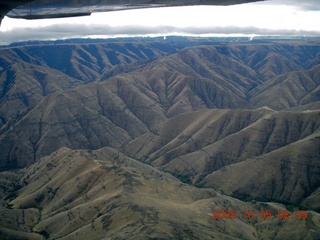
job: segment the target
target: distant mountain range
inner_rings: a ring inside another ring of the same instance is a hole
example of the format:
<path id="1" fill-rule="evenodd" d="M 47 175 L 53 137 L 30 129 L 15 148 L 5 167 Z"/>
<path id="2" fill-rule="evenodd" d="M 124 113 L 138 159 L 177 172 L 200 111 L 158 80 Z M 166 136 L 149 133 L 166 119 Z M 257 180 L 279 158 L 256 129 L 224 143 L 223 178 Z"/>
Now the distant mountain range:
<path id="1" fill-rule="evenodd" d="M 165 41 L 160 39 L 137 40 L 91 41 L 44 42 L 0 48 L 0 163 L 1 209 L 0 236 L 35 239 L 76 239 L 80 235 L 92 239 L 107 237 L 111 239 L 204 239 L 208 237 L 242 239 L 316 239 L 320 235 L 320 42 L 316 40 L 267 40 L 234 42 L 191 38 L 170 38 Z M 273 221 L 257 220 L 253 223 L 248 220 L 212 220 L 210 213 L 215 207 L 223 210 L 236 209 L 238 213 L 251 209 L 257 212 L 268 208 L 275 213 L 279 211 L 305 209 L 311 212 L 305 226 L 303 221 L 293 220 L 287 223 L 274 217 Z M 6 220 L 13 217 L 19 220 L 17 225 Z"/>

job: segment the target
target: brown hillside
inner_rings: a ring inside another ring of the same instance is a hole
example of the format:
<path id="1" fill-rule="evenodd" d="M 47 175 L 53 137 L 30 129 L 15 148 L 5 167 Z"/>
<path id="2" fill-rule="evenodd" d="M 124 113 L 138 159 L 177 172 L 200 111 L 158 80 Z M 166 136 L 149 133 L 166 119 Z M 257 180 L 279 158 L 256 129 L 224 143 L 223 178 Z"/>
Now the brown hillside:
<path id="1" fill-rule="evenodd" d="M 211 187 L 222 190 L 226 193 L 241 198 L 279 200 L 291 202 L 297 204 L 301 204 L 306 197 L 305 206 L 315 209 L 319 209 L 318 201 L 312 201 L 318 194 L 318 189 L 320 185 L 320 167 L 319 163 L 320 155 L 319 149 L 320 143 L 319 131 L 303 139 L 271 152 L 258 157 L 253 158 L 234 164 L 230 165 L 208 175 L 201 183 L 202 186 Z"/>
<path id="2" fill-rule="evenodd" d="M 50 43 L 0 47 L 0 239 L 211 239 L 320 239 L 320 180 L 319 176 L 320 88 L 320 46 L 318 41 L 261 41 L 230 43 L 185 38 L 178 42 L 170 40 L 114 40 L 115 42 L 92 43 L 82 40 L 54 44 Z M 295 216 L 295 210 L 306 209 L 310 213 L 307 219 L 279 220 L 276 214 L 286 208 Z M 211 214 L 213 209 L 237 211 L 239 218 L 214 221 Z M 269 209 L 274 217 L 270 220 L 240 218 L 244 212 L 252 209 L 258 217 L 260 211 Z"/>
<path id="3" fill-rule="evenodd" d="M 81 82 L 62 73 L 53 69 L 49 69 L 41 66 L 22 62 L 19 62 L 12 65 L 1 72 L 0 77 L 0 94 L 0 114 L 2 122 L 0 122 L 0 128 L 3 128 L 6 123 L 14 120 L 25 111 L 28 111 L 40 102 L 44 97 L 56 91 L 61 92 L 79 86 Z"/>
<path id="4" fill-rule="evenodd" d="M 18 191 L 7 198 L 12 209 L 1 209 L 1 237 L 21 237 L 28 239 L 80 239 L 78 237 L 92 239 L 109 238 L 144 239 L 149 238 L 166 239 L 170 238 L 197 239 L 211 239 L 215 238 L 224 239 L 236 238 L 255 239 L 261 238 L 284 239 L 312 239 L 320 235 L 320 228 L 316 226 L 320 220 L 320 214 L 310 211 L 306 220 L 298 220 L 294 218 L 287 220 L 281 220 L 276 217 L 279 210 L 285 210 L 282 204 L 251 202 L 243 202 L 220 194 L 211 189 L 200 189 L 183 184 L 168 174 L 160 171 L 127 157 L 115 149 L 106 148 L 95 151 L 77 150 L 71 150 L 63 148 L 38 162 L 22 172 L 23 176 L 19 182 L 21 187 Z M 269 209 L 274 216 L 271 220 L 258 219 L 250 220 L 243 218 L 242 213 L 246 209 L 251 209 L 257 214 L 263 209 Z M 236 210 L 238 219 L 212 220 L 212 210 L 231 209 Z M 12 224 L 2 219 L 8 219 L 12 217 L 19 220 Z"/>
<path id="5" fill-rule="evenodd" d="M 310 167 L 318 161 L 317 141 L 303 141 L 319 133 L 320 121 L 319 111 L 307 111 L 302 113 L 290 112 L 276 112 L 263 108 L 255 110 L 204 110 L 179 116 L 171 119 L 160 126 L 159 130 L 153 133 L 147 133 L 136 139 L 124 147 L 125 152 L 136 158 L 170 172 L 181 179 L 208 187 L 220 188 L 220 181 L 229 183 L 230 175 L 224 175 L 226 165 L 235 166 L 235 170 L 231 174 L 235 175 L 236 179 L 232 185 L 234 190 L 239 188 L 240 174 L 235 174 L 238 169 L 234 163 L 245 161 L 250 158 L 259 156 L 263 159 L 270 154 L 273 160 L 279 162 L 283 153 L 287 158 L 288 156 L 284 149 L 290 146 L 295 146 L 294 154 L 304 163 L 309 162 L 308 151 L 313 158 L 314 163 L 308 163 Z M 263 199 L 279 199 L 298 203 L 305 197 L 315 191 L 319 183 L 316 171 L 313 178 L 314 182 L 311 187 L 305 188 L 293 197 L 285 195 L 282 188 L 281 195 L 263 195 L 264 190 L 256 191 L 250 196 L 254 198 L 259 196 Z M 260 160 L 280 173 L 277 177 L 282 178 L 281 164 L 270 164 L 268 160 Z M 298 178 L 303 174 L 298 171 L 290 172 L 292 178 Z M 218 169 L 221 173 L 218 177 L 219 181 L 206 176 L 214 175 Z M 308 171 L 303 167 L 302 173 L 309 175 Z M 267 176 L 268 181 L 272 181 L 271 176 Z M 288 194 L 292 194 L 292 189 L 288 189 Z M 262 184 L 257 183 L 257 189 Z M 204 185 L 202 178 L 206 179 Z M 261 170 L 265 169 L 261 165 Z M 248 183 L 252 182 L 252 178 Z"/>
<path id="6" fill-rule="evenodd" d="M 319 100 L 320 69 L 320 65 L 317 66 L 307 71 L 293 72 L 275 77 L 264 83 L 252 91 L 252 104 L 257 107 L 266 105 L 274 109 L 280 110 L 280 109 L 296 107 L 296 106 L 309 104 Z"/>

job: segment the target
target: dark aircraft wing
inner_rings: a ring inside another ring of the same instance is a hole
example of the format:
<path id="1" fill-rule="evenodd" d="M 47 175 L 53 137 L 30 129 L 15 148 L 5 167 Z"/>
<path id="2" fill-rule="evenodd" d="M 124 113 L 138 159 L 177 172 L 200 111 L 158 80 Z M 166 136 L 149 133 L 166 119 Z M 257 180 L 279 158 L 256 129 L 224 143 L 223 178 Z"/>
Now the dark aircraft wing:
<path id="1" fill-rule="evenodd" d="M 35 19 L 50 18 L 60 18 L 65 17 L 89 15 L 94 12 L 102 12 L 133 9 L 148 8 L 159 7 L 180 6 L 203 5 L 230 5 L 260 1 L 263 0 L 0 0 L 0 24 L 3 17 L 6 16 L 13 18 Z"/>

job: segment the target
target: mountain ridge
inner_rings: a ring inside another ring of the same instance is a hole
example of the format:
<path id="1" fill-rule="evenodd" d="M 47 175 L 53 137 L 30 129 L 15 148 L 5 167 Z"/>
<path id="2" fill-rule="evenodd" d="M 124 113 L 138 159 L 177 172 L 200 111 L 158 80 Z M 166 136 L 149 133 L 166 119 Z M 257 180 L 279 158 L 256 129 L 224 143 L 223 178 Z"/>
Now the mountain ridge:
<path id="1" fill-rule="evenodd" d="M 77 239 L 80 235 L 95 239 L 103 237 L 129 239 L 133 236 L 162 239 L 169 238 L 202 239 L 208 236 L 219 238 L 272 239 L 315 239 L 320 235 L 319 214 L 320 165 L 319 136 L 320 131 L 319 92 L 320 43 L 307 41 L 221 43 L 188 39 L 182 43 L 171 41 L 92 43 L 10 47 L 0 49 L 0 200 L 0 236 L 8 238 L 61 239 Z M 235 209 L 240 214 L 252 208 L 258 216 L 261 210 L 271 209 L 274 218 L 269 221 L 256 218 L 252 221 L 242 219 L 214 221 L 209 213 L 218 208 L 222 210 Z M 293 216 L 295 211 L 308 210 L 309 216 L 304 222 L 292 218 L 286 222 L 277 218 L 277 212 L 288 209 Z M 12 218 L 19 219 L 17 223 L 12 222 Z"/>
<path id="2" fill-rule="evenodd" d="M 93 151 L 87 150 L 73 150 L 62 148 L 50 155 L 44 158 L 22 172 L 19 182 L 20 186 L 16 193 L 6 198 L 11 209 L 0 208 L 1 220 L 1 231 L 3 236 L 19 236 L 37 239 L 77 239 L 84 236 L 93 239 L 98 239 L 102 237 L 135 239 L 140 238 L 158 238 L 162 239 L 182 237 L 186 239 L 220 238 L 236 238 L 255 239 L 263 237 L 279 239 L 287 239 L 303 237 L 309 239 L 319 236 L 319 228 L 317 224 L 320 220 L 320 214 L 309 210 L 309 217 L 305 220 L 282 220 L 275 217 L 271 220 L 250 220 L 241 216 L 244 209 L 250 209 L 258 213 L 264 209 L 269 209 L 275 216 L 278 211 L 285 211 L 284 205 L 274 203 L 252 202 L 245 202 L 226 196 L 211 189 L 198 188 L 184 184 L 168 174 L 129 158 L 117 150 L 110 148 L 105 148 Z M 213 220 L 211 211 L 219 209 L 235 209 L 238 219 Z M 14 225 L 3 222 L 4 218 L 11 214 L 21 221 Z M 299 228 L 299 233 L 293 230 Z M 1 180 L 4 173 L 0 173 Z"/>

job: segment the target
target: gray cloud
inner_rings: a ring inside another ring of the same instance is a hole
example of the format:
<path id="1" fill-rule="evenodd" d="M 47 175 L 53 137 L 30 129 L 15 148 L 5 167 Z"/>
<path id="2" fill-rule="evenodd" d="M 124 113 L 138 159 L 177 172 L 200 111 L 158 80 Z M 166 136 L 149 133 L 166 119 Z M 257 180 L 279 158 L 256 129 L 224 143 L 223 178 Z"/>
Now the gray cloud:
<path id="1" fill-rule="evenodd" d="M 76 25 L 72 24 L 58 24 L 49 26 L 36 28 L 22 28 L 4 32 L 0 32 L 0 38 L 2 43 L 8 43 L 32 40 L 49 40 L 54 39 L 77 38 L 86 37 L 96 35 L 102 35 L 107 37 L 124 36 L 158 35 L 172 35 L 176 34 L 185 35 L 194 35 L 217 34 L 242 34 L 271 35 L 300 36 L 320 36 L 320 32 L 315 31 L 279 30 L 264 29 L 253 27 L 197 27 L 199 26 L 182 28 L 183 27 L 163 26 L 154 27 L 142 26 L 130 26 L 114 27 L 107 25 L 101 25 L 97 24 L 89 25 L 80 24 Z"/>
<path id="2" fill-rule="evenodd" d="M 215 26 L 209 27 L 198 26 L 190 27 L 158 26 L 156 27 L 135 25 L 137 26 L 126 26 L 116 27 L 97 23 L 92 25 L 82 24 L 57 24 L 44 27 L 30 28 L 15 28 L 10 31 L 0 32 L 0 45 L 8 43 L 18 42 L 32 40 L 48 40 L 74 38 L 88 37 L 95 35 L 100 35 L 108 37 L 125 36 L 158 35 L 188 35 L 223 34 L 244 34 L 249 35 L 253 34 L 260 35 L 272 35 L 295 36 L 320 36 L 320 31 L 294 30 L 290 30 L 286 29 L 282 30 L 276 30 L 253 27 L 239 27 L 235 26 L 223 27 L 219 27 Z M 320 11 L 320 7 L 319 0 L 269 0 L 255 3 L 254 4 L 287 5 L 292 5 L 305 10 Z"/>
<path id="3" fill-rule="evenodd" d="M 297 7 L 301 9 L 312 11 L 320 11 L 320 1 L 318 0 L 266 0 L 262 2 L 257 3 L 259 4 L 263 4 L 278 5 L 289 5 Z"/>

